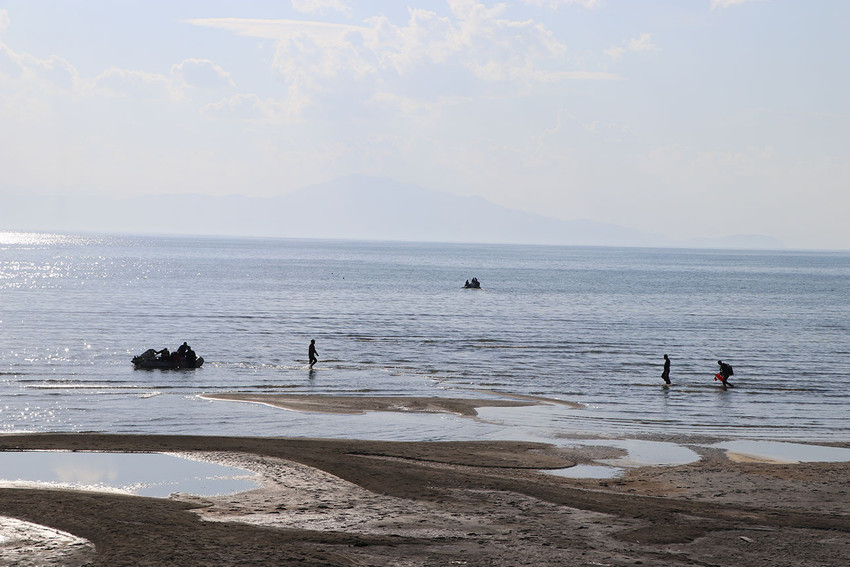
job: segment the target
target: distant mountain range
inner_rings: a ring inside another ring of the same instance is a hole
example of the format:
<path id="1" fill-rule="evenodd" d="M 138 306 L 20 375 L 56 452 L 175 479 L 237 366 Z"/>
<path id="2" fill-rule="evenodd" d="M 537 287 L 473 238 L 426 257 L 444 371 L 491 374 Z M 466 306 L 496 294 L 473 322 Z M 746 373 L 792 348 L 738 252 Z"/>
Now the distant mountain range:
<path id="1" fill-rule="evenodd" d="M 591 246 L 612 246 L 782 249 L 782 243 L 770 237 L 750 235 L 681 241 L 624 227 L 585 220 L 567 221 L 502 207 L 479 197 L 460 197 L 386 179 L 352 175 L 273 198 L 252 198 L 240 196 L 170 195 L 128 199 L 79 198 L 0 194 L 0 229 L 104 233 L 204 235 L 439 242 L 545 244 Z"/>

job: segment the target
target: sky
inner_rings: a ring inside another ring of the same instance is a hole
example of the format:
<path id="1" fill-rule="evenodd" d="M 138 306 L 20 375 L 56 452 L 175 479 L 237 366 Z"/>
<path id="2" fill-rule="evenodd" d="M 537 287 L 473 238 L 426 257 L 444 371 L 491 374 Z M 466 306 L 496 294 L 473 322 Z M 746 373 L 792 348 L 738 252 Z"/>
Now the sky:
<path id="1" fill-rule="evenodd" d="M 850 33 L 850 2 L 843 0 L 325 0 L 144 0 L 0 0 L 0 193 L 126 197 L 180 193 L 270 197 L 353 173 L 387 178 L 457 195 L 478 195 L 500 205 L 567 220 L 588 219 L 681 238 L 753 234 L 773 235 L 790 248 L 850 249 Z"/>

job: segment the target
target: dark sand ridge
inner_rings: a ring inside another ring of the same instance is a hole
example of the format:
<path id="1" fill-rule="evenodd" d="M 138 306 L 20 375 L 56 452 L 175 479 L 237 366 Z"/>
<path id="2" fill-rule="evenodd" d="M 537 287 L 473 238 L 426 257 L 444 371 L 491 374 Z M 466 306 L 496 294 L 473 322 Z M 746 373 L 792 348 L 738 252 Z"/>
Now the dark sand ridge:
<path id="1" fill-rule="evenodd" d="M 773 464 L 732 462 L 716 449 L 700 449 L 703 461 L 677 467 L 643 467 L 615 480 L 573 480 L 538 472 L 611 455 L 609 449 L 564 449 L 537 443 L 507 442 L 416 443 L 305 439 L 81 434 L 36 434 L 0 436 L 0 450 L 51 449 L 117 451 L 173 451 L 240 457 L 248 467 L 268 471 L 269 485 L 263 490 L 230 497 L 157 499 L 87 492 L 0 488 L 0 514 L 60 529 L 92 541 L 97 549 L 92 565 L 271 565 L 296 563 L 310 565 L 704 565 L 845 565 L 850 553 L 849 463 Z M 329 489 L 306 494 L 309 486 L 276 481 L 276 474 L 291 465 L 309 472 L 303 483 L 316 476 L 348 488 L 350 498 Z M 293 529 L 284 527 L 302 515 L 348 517 L 351 529 Z M 371 494 L 380 505 L 402 504 L 370 524 L 356 524 L 360 516 L 368 516 L 367 503 Z M 252 514 L 265 519 L 280 518 L 277 524 L 249 525 Z"/>

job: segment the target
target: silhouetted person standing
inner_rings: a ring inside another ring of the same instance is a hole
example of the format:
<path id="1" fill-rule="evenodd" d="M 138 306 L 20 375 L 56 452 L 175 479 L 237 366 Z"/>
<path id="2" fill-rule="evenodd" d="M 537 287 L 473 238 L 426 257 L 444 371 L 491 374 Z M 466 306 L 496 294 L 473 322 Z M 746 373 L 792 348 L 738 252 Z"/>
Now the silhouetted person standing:
<path id="1" fill-rule="evenodd" d="M 670 372 L 670 368 L 671 362 L 667 354 L 664 354 L 664 366 L 663 371 L 661 376 L 663 380 L 664 380 L 666 384 L 671 384 L 671 381 L 669 377 Z"/>
<path id="2" fill-rule="evenodd" d="M 309 362 L 309 366 L 312 368 L 317 361 L 317 353 L 315 345 L 315 340 L 313 339 L 310 343 L 308 351 Z"/>

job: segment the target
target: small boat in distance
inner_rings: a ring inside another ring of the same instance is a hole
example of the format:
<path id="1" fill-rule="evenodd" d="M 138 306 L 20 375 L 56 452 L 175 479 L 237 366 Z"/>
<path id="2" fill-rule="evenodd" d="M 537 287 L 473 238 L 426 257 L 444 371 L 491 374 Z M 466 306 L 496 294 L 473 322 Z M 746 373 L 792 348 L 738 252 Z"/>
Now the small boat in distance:
<path id="1" fill-rule="evenodd" d="M 474 277 L 470 280 L 467 280 L 464 285 L 463 287 L 466 289 L 481 289 L 480 283 L 478 279 Z"/>

